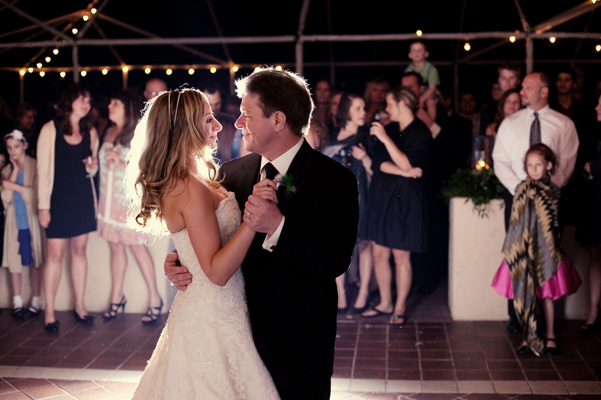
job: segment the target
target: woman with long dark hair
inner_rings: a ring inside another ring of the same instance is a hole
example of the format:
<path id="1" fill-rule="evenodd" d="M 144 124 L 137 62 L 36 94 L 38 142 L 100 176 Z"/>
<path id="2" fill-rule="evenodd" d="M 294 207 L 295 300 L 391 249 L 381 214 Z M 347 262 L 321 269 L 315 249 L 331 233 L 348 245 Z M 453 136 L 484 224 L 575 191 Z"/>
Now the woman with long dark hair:
<path id="1" fill-rule="evenodd" d="M 86 324 L 93 324 L 93 317 L 88 314 L 84 301 L 87 273 L 86 247 L 89 233 L 96 229 L 94 184 L 92 178 L 97 170 L 98 134 L 89 122 L 88 115 L 91 107 L 89 90 L 84 85 L 76 84 L 65 89 L 56 107 L 56 117 L 42 127 L 37 144 L 38 196 L 39 219 L 41 226 L 45 228 L 48 241 L 48 253 L 44 268 L 45 318 L 45 330 L 53 332 L 59 331 L 59 323 L 55 316 L 55 300 L 61 276 L 63 260 L 66 252 L 70 252 L 70 269 L 75 301 L 73 312 L 75 321 Z"/>

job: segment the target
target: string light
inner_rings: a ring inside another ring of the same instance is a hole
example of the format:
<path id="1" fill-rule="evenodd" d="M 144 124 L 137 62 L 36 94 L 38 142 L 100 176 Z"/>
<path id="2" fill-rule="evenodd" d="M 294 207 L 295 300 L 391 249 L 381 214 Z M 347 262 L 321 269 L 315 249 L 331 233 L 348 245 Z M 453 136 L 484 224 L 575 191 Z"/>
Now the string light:
<path id="1" fill-rule="evenodd" d="M 215 74 L 217 72 L 217 68 L 215 66 L 211 66 L 213 67 L 210 67 L 210 73 Z"/>
<path id="2" fill-rule="evenodd" d="M 516 39 L 516 37 L 514 36 L 510 36 L 509 40 L 511 43 L 515 43 Z"/>
<path id="3" fill-rule="evenodd" d="M 147 75 L 151 73 L 151 68 L 147 67 L 146 67 L 144 71 Z"/>
<path id="4" fill-rule="evenodd" d="M 598 43 L 595 47 L 595 49 L 597 52 L 601 52 L 601 45 L 599 44 Z"/>
<path id="5" fill-rule="evenodd" d="M 239 68 L 237 65 L 233 65 L 235 66 L 232 66 L 232 71 L 234 72 L 238 72 Z"/>
<path id="6" fill-rule="evenodd" d="M 49 63 L 51 62 L 51 58 L 50 56 L 46 56 L 45 59 L 46 62 Z"/>
<path id="7" fill-rule="evenodd" d="M 167 73 L 165 74 L 169 76 L 172 75 L 173 71 L 171 68 L 170 68 L 168 68 L 165 72 Z"/>
<path id="8" fill-rule="evenodd" d="M 123 66 L 122 69 L 123 72 L 126 73 L 129 71 L 129 67 L 127 66 Z"/>
<path id="9" fill-rule="evenodd" d="M 77 28 L 73 28 L 72 31 L 73 35 L 76 35 L 78 33 L 78 29 Z"/>
<path id="10" fill-rule="evenodd" d="M 103 75 L 107 75 L 108 73 L 108 68 L 103 68 L 101 72 Z"/>
<path id="11" fill-rule="evenodd" d="M 42 68 L 43 64 L 40 62 L 39 62 L 36 64 L 37 68 Z"/>
<path id="12" fill-rule="evenodd" d="M 193 75 L 195 72 L 196 71 L 192 68 L 191 67 L 188 71 L 189 76 L 190 75 Z"/>
<path id="13" fill-rule="evenodd" d="M 464 50 L 466 51 L 470 51 L 471 49 L 471 44 L 470 46 L 469 42 L 466 42 L 464 45 Z"/>
<path id="14" fill-rule="evenodd" d="M 30 67 L 26 70 L 30 73 L 32 73 L 34 70 L 34 68 L 32 67 Z"/>
<path id="15" fill-rule="evenodd" d="M 550 43 L 554 44 L 556 41 L 556 37 L 553 37 L 553 36 L 549 38 Z"/>
<path id="16" fill-rule="evenodd" d="M 87 71 L 83 70 L 80 72 L 80 74 L 83 78 L 84 77 L 87 75 Z"/>
<path id="17" fill-rule="evenodd" d="M 23 69 L 19 71 L 20 75 L 23 76 L 25 75 L 27 71 L 24 69 Z"/>
<path id="18" fill-rule="evenodd" d="M 45 72 L 44 71 L 40 71 L 39 73 L 40 77 L 44 77 L 45 76 Z"/>
<path id="19" fill-rule="evenodd" d="M 417 36 L 421 37 L 423 33 L 421 30 L 417 30 L 416 33 Z"/>
<path id="20" fill-rule="evenodd" d="M 96 14 L 97 10 L 96 8 L 91 8 L 90 12 L 93 14 Z"/>
<path id="21" fill-rule="evenodd" d="M 57 48 L 56 47 L 53 51 L 54 56 L 55 55 L 58 55 L 59 53 L 59 49 Z"/>
<path id="22" fill-rule="evenodd" d="M 283 69 L 284 68 L 280 65 L 278 65 L 274 68 L 278 71 L 282 71 Z"/>
<path id="23" fill-rule="evenodd" d="M 60 77 L 64 79 L 66 76 L 66 72 L 62 71 L 61 71 L 59 75 L 60 75 Z"/>
<path id="24" fill-rule="evenodd" d="M 89 16 L 86 14 L 84 14 L 82 18 L 83 18 L 83 21 L 87 22 L 89 20 Z"/>

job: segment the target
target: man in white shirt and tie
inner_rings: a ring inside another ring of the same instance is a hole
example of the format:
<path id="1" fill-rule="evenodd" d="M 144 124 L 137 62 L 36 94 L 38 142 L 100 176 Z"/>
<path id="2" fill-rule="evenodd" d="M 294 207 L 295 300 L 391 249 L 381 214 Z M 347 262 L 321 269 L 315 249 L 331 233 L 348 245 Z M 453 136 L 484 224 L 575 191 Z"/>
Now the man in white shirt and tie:
<path id="1" fill-rule="evenodd" d="M 550 180 L 561 188 L 565 186 L 573 174 L 579 143 L 577 132 L 574 124 L 571 119 L 552 109 L 548 105 L 550 81 L 547 75 L 541 72 L 531 72 L 523 79 L 521 93 L 522 104 L 526 107 L 503 120 L 499 127 L 492 154 L 495 174 L 506 189 L 504 197 L 505 203 L 505 226 L 508 227 L 513 197 L 517 185 L 526 179 L 527 175 L 524 169 L 524 157 L 526 152 L 531 145 L 539 142 L 545 144 L 555 153 L 558 161 L 556 171 Z M 513 331 L 517 323 L 511 309 L 512 305 L 510 300 L 510 320 L 508 329 Z"/>

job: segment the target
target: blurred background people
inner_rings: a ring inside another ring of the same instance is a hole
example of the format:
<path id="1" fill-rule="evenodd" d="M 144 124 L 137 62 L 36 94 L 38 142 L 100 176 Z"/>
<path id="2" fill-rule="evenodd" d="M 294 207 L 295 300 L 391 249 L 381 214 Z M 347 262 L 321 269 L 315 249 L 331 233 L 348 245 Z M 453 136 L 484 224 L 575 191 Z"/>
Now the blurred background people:
<path id="1" fill-rule="evenodd" d="M 140 116 L 141 101 L 132 92 L 124 91 L 112 95 L 107 109 L 111 125 L 102 136 L 99 154 L 99 173 L 98 230 L 99 235 L 108 242 L 111 254 L 111 266 L 112 286 L 109 309 L 102 315 L 106 321 L 117 317 L 118 312 L 124 312 L 127 300 L 123 290 L 127 261 L 126 246 L 131 250 L 148 288 L 149 302 L 147 313 L 141 318 L 142 324 L 152 324 L 158 320 L 163 303 L 158 292 L 155 275 L 154 263 L 145 244 L 145 235 L 128 227 L 126 223 L 128 209 L 123 181 L 126 167 L 126 158 L 135 129 Z"/>
<path id="2" fill-rule="evenodd" d="M 366 207 L 368 200 L 369 186 L 372 174 L 371 167 L 371 152 L 375 142 L 369 133 L 369 129 L 365 123 L 365 101 L 359 94 L 342 94 L 337 109 L 338 128 L 333 129 L 328 145 L 324 150 L 324 153 L 348 168 L 354 173 L 357 178 L 359 190 L 359 203 L 360 207 L 359 226 L 356 247 L 350 268 L 347 272 L 336 279 L 339 297 L 338 304 L 339 313 L 344 314 L 348 309 L 348 299 L 345 289 L 346 283 L 360 283 L 360 288 L 358 296 L 352 308 L 352 313 L 360 313 L 366 310 L 369 291 L 369 283 L 373 268 L 371 242 L 365 240 L 366 220 Z"/>
<path id="3" fill-rule="evenodd" d="M 14 130 L 3 137 L 10 157 L 10 163 L 2 169 L 1 199 L 5 210 L 5 219 L 2 266 L 7 267 L 10 272 L 13 297 L 13 318 L 21 319 L 27 314 L 37 316 L 42 308 L 41 289 L 41 267 L 44 261 L 42 229 L 39 224 L 37 212 L 37 183 L 36 160 L 26 154 L 28 144 L 25 135 L 19 130 Z M 31 287 L 32 299 L 29 307 L 25 310 L 24 301 L 21 295 L 22 283 L 22 267 L 29 267 L 29 275 Z"/>
<path id="4" fill-rule="evenodd" d="M 55 299 L 62 272 L 62 264 L 66 251 L 70 252 L 70 269 L 75 301 L 73 312 L 76 323 L 92 324 L 94 318 L 87 311 L 85 304 L 85 295 L 87 272 L 86 248 L 88 239 L 88 233 L 96 230 L 94 184 L 91 177 L 96 173 L 98 164 L 97 154 L 98 144 L 98 136 L 96 130 L 91 126 L 88 116 L 91 107 L 89 90 L 83 84 L 75 84 L 64 90 L 56 107 L 56 117 L 42 127 L 38 141 L 37 156 L 39 222 L 46 229 L 48 252 L 44 267 L 43 283 L 45 299 L 45 330 L 52 332 L 59 331 L 59 323 L 55 316 Z"/>
<path id="5" fill-rule="evenodd" d="M 370 190 L 367 217 L 369 222 L 366 238 L 374 242 L 373 247 L 374 270 L 380 294 L 380 303 L 373 308 L 363 312 L 363 316 L 368 318 L 383 315 L 390 316 L 388 323 L 392 326 L 401 327 L 407 320 L 406 301 L 411 287 L 412 277 L 411 252 L 426 252 L 429 248 L 428 197 L 422 174 L 427 174 L 430 164 L 433 141 L 430 131 L 420 119 L 416 117 L 419 106 L 419 99 L 412 90 L 404 86 L 386 95 L 387 106 L 386 110 L 393 122 L 385 128 L 377 122 L 373 123 L 370 132 L 378 138 L 380 143 L 374 150 L 372 160 L 373 179 Z M 392 288 L 392 274 L 390 264 L 391 255 L 395 263 L 396 300 L 393 303 Z"/>

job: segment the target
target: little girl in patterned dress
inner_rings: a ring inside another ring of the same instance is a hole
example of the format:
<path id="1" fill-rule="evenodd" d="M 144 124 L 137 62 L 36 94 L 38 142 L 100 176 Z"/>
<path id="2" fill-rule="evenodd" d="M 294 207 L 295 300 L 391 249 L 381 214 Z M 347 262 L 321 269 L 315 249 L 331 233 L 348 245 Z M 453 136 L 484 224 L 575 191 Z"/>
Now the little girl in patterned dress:
<path id="1" fill-rule="evenodd" d="M 518 185 L 514 197 L 509 226 L 503 247 L 504 259 L 493 280 L 492 287 L 500 294 L 513 301 L 517 316 L 523 330 L 523 341 L 516 351 L 520 356 L 530 351 L 538 356 L 542 353 L 548 356 L 556 356 L 558 352 L 553 325 L 554 319 L 554 308 L 553 301 L 576 292 L 581 283 L 580 277 L 570 261 L 560 248 L 561 234 L 558 220 L 559 188 L 549 180 L 556 166 L 556 157 L 549 147 L 539 143 L 530 147 L 525 156 L 524 167 L 528 175 L 527 179 Z M 537 330 L 538 298 L 543 300 L 546 325 L 546 338 L 541 338 Z"/>

